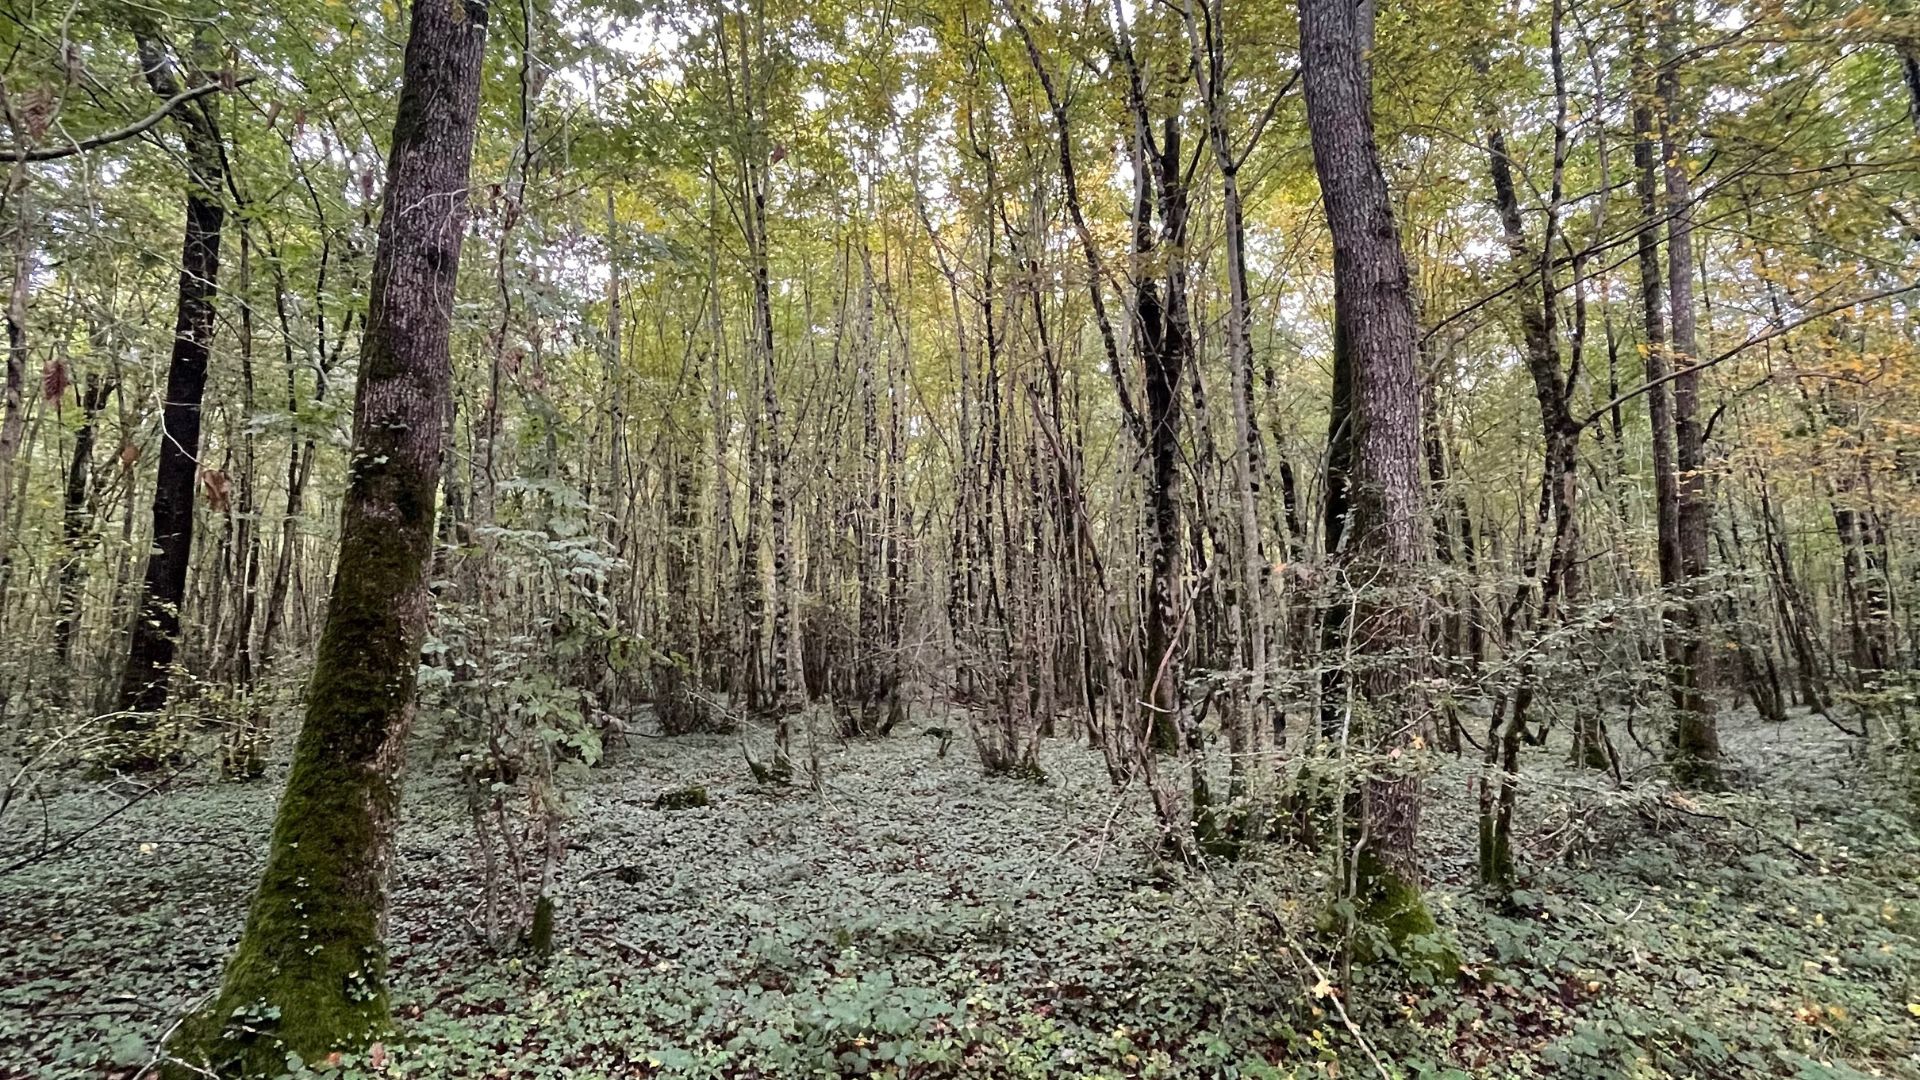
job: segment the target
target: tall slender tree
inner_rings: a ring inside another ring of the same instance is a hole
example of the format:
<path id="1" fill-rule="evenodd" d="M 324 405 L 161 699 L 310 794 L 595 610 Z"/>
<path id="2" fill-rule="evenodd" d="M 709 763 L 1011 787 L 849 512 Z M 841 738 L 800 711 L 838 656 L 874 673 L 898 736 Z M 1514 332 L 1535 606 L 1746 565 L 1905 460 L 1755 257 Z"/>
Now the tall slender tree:
<path id="1" fill-rule="evenodd" d="M 187 192 L 174 336 L 161 411 L 161 426 L 152 509 L 151 550 L 133 617 L 118 698 L 116 764 L 150 768 L 159 758 L 146 739 L 153 726 L 153 714 L 166 706 L 192 552 L 196 485 L 201 441 L 201 409 L 215 329 L 221 238 L 225 217 L 225 156 L 214 98 L 202 98 L 172 113 L 184 136 Z M 199 86 L 217 77 L 192 63 L 184 74 L 155 28 L 142 25 L 135 32 L 139 64 L 152 93 L 167 101 L 181 94 L 183 80 Z"/>
<path id="2" fill-rule="evenodd" d="M 306 716 L 276 818 L 268 860 L 220 992 L 181 1032 L 172 1049 L 176 1075 L 265 1076 L 283 1072 L 290 1052 L 317 1062 L 336 1049 L 362 1047 L 381 1037 L 389 1023 L 383 933 L 401 765 L 413 705 L 414 677 L 429 612 L 428 576 L 450 375 L 449 336 L 468 194 L 488 12 L 483 0 L 415 0 L 391 145 L 355 404 L 352 449 L 334 582 L 309 690 Z"/>
<path id="3" fill-rule="evenodd" d="M 1407 949 L 1436 929 L 1421 892 L 1418 835 L 1422 785 L 1396 761 L 1425 725 L 1419 686 L 1426 638 L 1418 592 L 1428 551 L 1421 472 L 1421 409 L 1416 328 L 1409 271 L 1375 142 L 1369 53 L 1372 19 L 1349 0 L 1299 0 L 1304 84 L 1311 145 L 1334 251 L 1335 318 L 1351 370 L 1349 507 L 1337 563 L 1351 599 L 1345 631 L 1355 670 L 1347 672 L 1345 694 L 1364 744 L 1381 754 L 1348 807 L 1342 849 L 1354 852 L 1349 878 L 1364 916 L 1384 927 L 1396 948 Z"/>
<path id="4" fill-rule="evenodd" d="M 1681 118 L 1676 8 L 1669 1 L 1661 13 L 1663 59 L 1657 81 L 1660 106 L 1664 187 L 1667 201 L 1667 280 L 1671 327 L 1669 361 L 1674 373 L 1672 388 L 1676 478 L 1675 522 L 1682 593 L 1682 632 L 1673 683 L 1675 714 L 1672 754 L 1676 777 L 1692 786 L 1719 786 L 1719 738 L 1710 688 L 1713 648 L 1708 639 L 1710 600 L 1704 594 L 1712 507 L 1706 472 L 1705 425 L 1700 415 L 1699 356 L 1694 280 L 1693 193 Z"/>

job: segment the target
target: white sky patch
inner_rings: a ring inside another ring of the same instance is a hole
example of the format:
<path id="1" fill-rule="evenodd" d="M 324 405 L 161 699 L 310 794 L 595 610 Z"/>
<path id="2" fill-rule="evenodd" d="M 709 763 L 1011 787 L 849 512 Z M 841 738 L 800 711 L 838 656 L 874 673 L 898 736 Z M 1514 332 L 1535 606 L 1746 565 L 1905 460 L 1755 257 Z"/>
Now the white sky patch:
<path id="1" fill-rule="evenodd" d="M 631 79 L 638 73 L 660 74 L 677 81 L 681 70 L 676 58 L 685 43 L 685 36 L 664 20 L 651 18 L 629 19 L 614 18 L 600 19 L 598 10 L 589 7 L 584 14 L 564 19 L 564 33 L 575 40 L 593 41 L 610 51 L 639 63 L 598 74 L 591 65 L 572 66 L 556 69 L 554 79 L 574 90 L 585 100 L 593 100 L 596 78 L 608 74 L 617 82 Z"/>

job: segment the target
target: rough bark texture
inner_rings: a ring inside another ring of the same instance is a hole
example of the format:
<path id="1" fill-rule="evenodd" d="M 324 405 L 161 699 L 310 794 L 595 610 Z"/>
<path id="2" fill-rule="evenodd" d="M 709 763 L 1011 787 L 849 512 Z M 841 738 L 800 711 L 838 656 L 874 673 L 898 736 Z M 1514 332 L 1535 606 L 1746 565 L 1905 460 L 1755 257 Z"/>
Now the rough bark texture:
<path id="1" fill-rule="evenodd" d="M 1720 749 L 1713 701 L 1706 691 L 1711 684 L 1710 601 L 1703 593 L 1702 579 L 1709 571 L 1710 497 L 1707 489 L 1705 436 L 1699 408 L 1699 375 L 1691 370 L 1701 359 L 1698 351 L 1693 281 L 1692 198 L 1685 148 L 1678 135 L 1678 77 L 1671 45 L 1659 80 L 1662 105 L 1664 177 L 1668 206 L 1667 276 L 1671 329 L 1670 359 L 1678 373 L 1672 382 L 1676 478 L 1675 524 L 1682 581 L 1683 628 L 1672 686 L 1676 713 L 1672 750 L 1676 779 L 1693 786 L 1718 787 Z M 1668 33 L 1672 32 L 1672 11 L 1666 19 Z"/>
<path id="2" fill-rule="evenodd" d="M 1142 157 L 1151 158 L 1151 170 L 1137 164 L 1135 220 L 1137 254 L 1144 263 L 1161 246 L 1167 263 L 1167 296 L 1163 305 L 1152 275 L 1140 274 L 1136 302 L 1136 346 L 1141 356 L 1148 409 L 1150 467 L 1148 509 L 1153 539 L 1143 701 L 1153 704 L 1153 744 L 1157 750 L 1172 752 L 1179 746 L 1181 700 L 1179 690 L 1184 677 L 1179 637 L 1182 568 L 1179 458 L 1180 384 L 1191 346 L 1187 325 L 1184 247 L 1186 228 L 1186 194 L 1179 172 L 1181 158 L 1178 126 L 1169 120 L 1160 149 L 1142 144 Z M 1158 244 L 1151 225 L 1155 201 L 1151 195 L 1154 181 L 1160 186 L 1158 206 L 1165 223 Z"/>
<path id="3" fill-rule="evenodd" d="M 151 767 L 159 760 L 146 738 L 153 725 L 152 715 L 166 705 L 191 554 L 203 394 L 216 323 L 215 302 L 225 208 L 220 191 L 224 184 L 224 154 L 213 104 L 203 99 L 174 113 L 184 134 L 188 169 L 186 210 L 174 336 L 161 415 L 161 430 L 152 513 L 152 547 L 132 622 L 117 704 L 125 715 L 114 724 L 121 737 L 114 755 L 123 767 Z M 165 99 L 179 92 L 178 78 L 165 51 L 152 37 L 138 37 L 138 56 L 152 91 Z"/>
<path id="4" fill-rule="evenodd" d="M 1637 241 L 1637 268 L 1641 297 L 1645 381 L 1653 386 L 1646 396 L 1651 435 L 1659 575 L 1662 588 L 1675 587 L 1682 578 L 1679 559 L 1676 478 L 1674 469 L 1672 402 L 1666 376 L 1668 368 L 1664 286 L 1658 247 L 1661 198 L 1656 175 L 1657 162 L 1651 105 L 1641 96 L 1633 107 L 1635 184 L 1642 219 Z M 1645 82 L 1643 62 L 1639 82 Z"/>
<path id="5" fill-rule="evenodd" d="M 1659 227 L 1665 211 L 1651 95 L 1639 93 L 1633 108 L 1635 181 L 1642 221 L 1637 241 L 1637 267 L 1641 296 L 1646 383 L 1654 384 L 1646 399 L 1651 436 L 1659 574 L 1662 591 L 1663 648 L 1669 692 L 1678 713 L 1687 713 L 1692 695 L 1687 641 L 1693 635 L 1682 595 L 1689 576 L 1682 556 L 1680 476 L 1675 453 L 1675 396 L 1677 389 L 1668 378 L 1673 358 L 1666 327 L 1667 285 L 1659 257 Z M 1644 27 L 1641 41 L 1636 43 L 1636 85 L 1643 91 L 1652 90 Z M 1687 724 L 1677 724 L 1675 747 L 1677 752 Z"/>
<path id="6" fill-rule="evenodd" d="M 427 583 L 448 389 L 451 310 L 465 215 L 488 9 L 476 0 L 462 4 L 415 3 L 389 164 L 357 394 L 348 492 L 343 506 L 340 553 L 302 729 L 276 820 L 268 862 L 219 995 L 177 1036 L 173 1057 L 222 1077 L 277 1075 L 291 1052 L 316 1062 L 335 1049 L 364 1047 L 389 1027 L 383 932 L 388 867 L 399 792 L 398 772 L 412 710 L 415 669 L 428 615 Z M 205 1075 L 177 1065 L 176 1075 Z"/>
<path id="7" fill-rule="evenodd" d="M 1371 749 L 1390 752 L 1422 726 L 1417 689 L 1425 638 L 1417 592 L 1427 551 L 1420 469 L 1420 391 L 1416 359 L 1417 336 L 1408 270 L 1373 133 L 1365 25 L 1348 0 L 1300 0 L 1305 93 L 1314 159 L 1333 242 L 1337 321 L 1343 331 L 1352 371 L 1350 509 L 1340 562 L 1347 588 L 1358 592 L 1349 640 L 1360 667 L 1349 680 Z M 1404 960 L 1445 969 L 1445 960 L 1418 950 L 1435 928 L 1418 888 L 1419 781 L 1382 760 L 1364 783 L 1355 830 L 1358 850 L 1352 877 L 1363 915 L 1382 927 Z"/>

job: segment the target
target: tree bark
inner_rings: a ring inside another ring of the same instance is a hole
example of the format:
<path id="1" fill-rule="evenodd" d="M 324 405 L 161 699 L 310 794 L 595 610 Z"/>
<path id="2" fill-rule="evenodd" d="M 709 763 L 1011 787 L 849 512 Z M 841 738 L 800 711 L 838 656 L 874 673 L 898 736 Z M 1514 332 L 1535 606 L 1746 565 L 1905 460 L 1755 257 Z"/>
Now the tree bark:
<path id="1" fill-rule="evenodd" d="M 1137 277 L 1135 306 L 1136 346 L 1141 358 L 1148 411 L 1148 512 L 1152 541 L 1148 595 L 1147 648 L 1141 699 L 1153 708 L 1152 742 L 1156 751 L 1173 752 L 1180 746 L 1182 662 L 1179 635 L 1182 571 L 1179 468 L 1180 382 L 1191 344 L 1187 333 L 1184 258 L 1186 199 L 1180 176 L 1180 131 L 1171 117 L 1157 150 L 1143 134 L 1137 133 L 1135 212 L 1136 256 L 1143 264 L 1150 261 L 1157 246 L 1152 225 L 1155 203 L 1152 191 L 1157 182 L 1168 282 L 1164 304 L 1155 278 L 1144 270 Z M 1138 123 L 1144 133 L 1144 115 Z"/>
<path id="2" fill-rule="evenodd" d="M 1662 152 L 1668 216 L 1667 274 L 1671 332 L 1670 362 L 1679 371 L 1672 384 L 1675 443 L 1675 522 L 1683 609 L 1678 664 L 1672 675 L 1676 716 L 1671 748 L 1676 778 L 1689 786 L 1718 788 L 1720 748 L 1713 701 L 1706 690 L 1712 683 L 1711 603 L 1703 593 L 1702 578 L 1708 573 L 1711 504 L 1707 489 L 1704 428 L 1699 415 L 1699 375 L 1691 369 L 1699 362 L 1693 280 L 1692 197 L 1685 148 L 1681 140 L 1674 10 L 1670 2 L 1663 12 L 1663 63 L 1658 81 L 1662 120 Z"/>
<path id="3" fill-rule="evenodd" d="M 122 717 L 114 725 L 119 737 L 113 756 L 122 767 L 152 768 L 161 756 L 148 743 L 156 713 L 167 703 L 192 547 L 202 403 L 215 324 L 215 307 L 225 209 L 221 189 L 225 182 L 224 153 L 215 112 L 207 100 L 199 100 L 173 113 L 185 136 L 188 187 L 174 336 L 161 415 L 161 433 L 152 510 L 151 551 L 133 618 L 118 697 Z M 156 39 L 137 34 L 138 56 L 151 90 L 165 100 L 180 92 L 179 81 L 170 58 Z"/>
<path id="4" fill-rule="evenodd" d="M 427 584 L 450 377 L 449 334 L 467 200 L 487 18 L 485 3 L 467 0 L 460 6 L 422 1 L 413 5 L 363 341 L 339 556 L 301 732 L 275 824 L 268 861 L 220 992 L 171 1044 L 176 1076 L 196 1075 L 194 1067 L 224 1077 L 278 1075 L 291 1052 L 316 1062 L 335 1049 L 364 1047 L 389 1027 L 383 928 L 402 759 L 414 696 L 414 674 L 429 612 Z"/>
<path id="5" fill-rule="evenodd" d="M 1246 151 L 1235 152 L 1229 131 L 1224 6 L 1204 2 L 1197 13 L 1193 0 L 1187 0 L 1184 16 L 1207 121 L 1208 140 L 1220 175 L 1228 300 L 1225 324 L 1233 392 L 1233 412 L 1237 444 L 1232 463 L 1239 511 L 1237 635 L 1241 641 L 1248 677 L 1245 709 L 1238 721 L 1229 721 L 1235 779 L 1246 777 L 1248 747 L 1237 744 L 1255 740 L 1268 728 L 1265 684 L 1268 662 L 1268 562 L 1259 525 L 1260 488 L 1265 476 L 1258 412 L 1254 399 L 1254 361 L 1245 229 L 1239 173 Z"/>
<path id="6" fill-rule="evenodd" d="M 25 373 L 29 357 L 27 316 L 32 267 L 29 219 L 28 167 L 24 160 L 16 160 L 10 173 L 5 194 L 15 213 L 11 239 L 10 278 L 5 318 L 7 338 L 4 383 L 0 385 L 0 617 L 4 616 L 5 598 L 14 537 L 10 526 L 14 460 L 19 452 L 25 429 Z M 24 134 L 16 129 L 16 136 L 24 144 Z"/>
<path id="7" fill-rule="evenodd" d="M 1420 391 L 1417 367 L 1417 334 L 1408 269 L 1374 137 L 1367 23 L 1348 0 L 1299 0 L 1307 121 L 1334 251 L 1336 325 L 1344 329 L 1351 367 L 1351 507 L 1339 563 L 1347 589 L 1356 590 L 1348 644 L 1361 669 L 1349 674 L 1348 692 L 1370 748 L 1383 753 L 1349 810 L 1344 849 L 1355 852 L 1350 878 L 1364 917 L 1382 926 L 1403 960 L 1449 973 L 1447 958 L 1411 952 L 1436 926 L 1421 894 L 1417 839 L 1421 797 L 1418 776 L 1397 770 L 1389 754 L 1402 749 L 1425 725 L 1418 688 L 1425 644 L 1422 606 L 1416 598 L 1428 552 L 1420 470 Z"/>
<path id="8" fill-rule="evenodd" d="M 113 388 L 112 381 L 89 375 L 82 396 L 82 422 L 75 435 L 63 495 L 62 521 L 63 544 L 56 618 L 54 629 L 56 659 L 64 680 L 71 669 L 72 645 L 81 614 L 82 586 L 85 572 L 84 551 L 92 525 L 88 502 L 92 471 L 92 452 L 96 441 L 98 418 Z"/>

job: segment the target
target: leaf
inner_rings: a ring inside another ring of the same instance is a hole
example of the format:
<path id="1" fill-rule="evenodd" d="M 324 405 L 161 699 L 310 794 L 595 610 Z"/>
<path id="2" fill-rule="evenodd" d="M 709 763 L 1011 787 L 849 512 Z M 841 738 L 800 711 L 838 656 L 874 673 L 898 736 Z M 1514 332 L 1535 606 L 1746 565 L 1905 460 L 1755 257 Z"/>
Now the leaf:
<path id="1" fill-rule="evenodd" d="M 42 392 L 44 401 L 52 402 L 61 398 L 71 383 L 70 377 L 65 362 L 56 358 L 48 361 L 42 371 Z"/>
<path id="2" fill-rule="evenodd" d="M 108 1052 L 114 1064 L 123 1067 L 139 1066 L 149 1058 L 148 1040 L 138 1031 L 124 1031 L 114 1037 L 109 1044 Z"/>
<path id="3" fill-rule="evenodd" d="M 227 513 L 230 509 L 231 480 L 224 470 L 207 469 L 202 471 L 201 478 L 208 504 L 216 513 Z"/>

